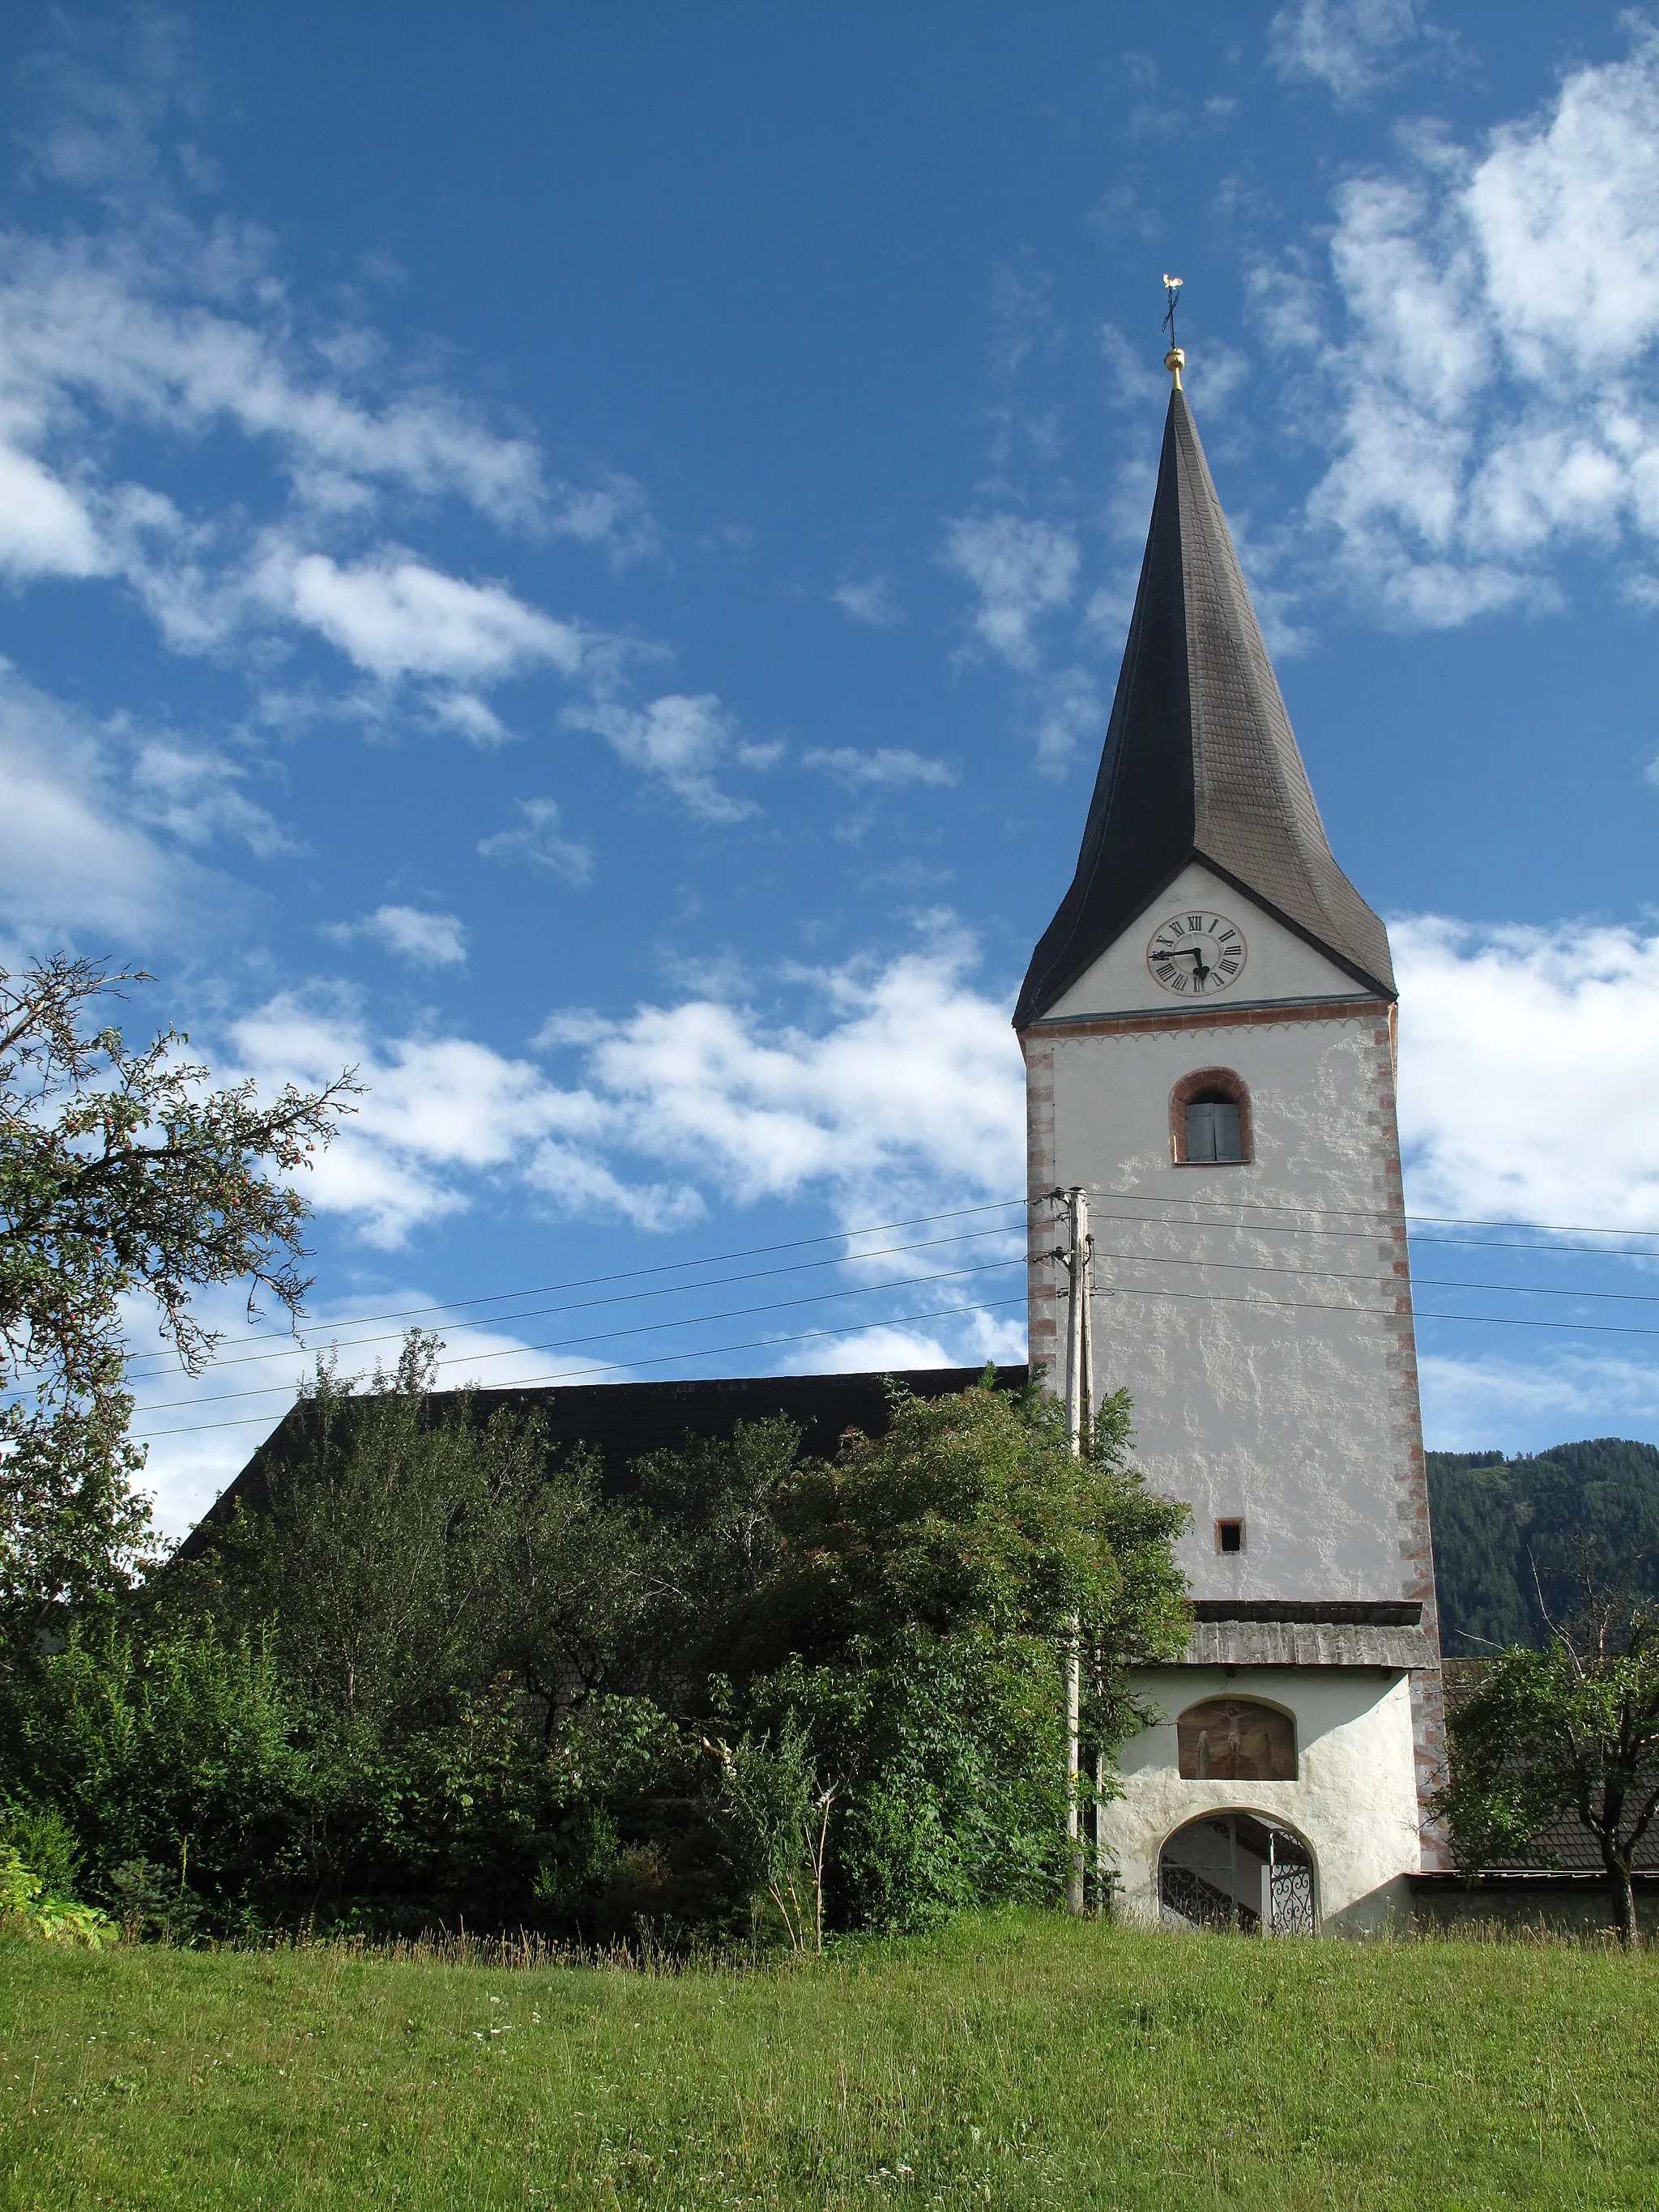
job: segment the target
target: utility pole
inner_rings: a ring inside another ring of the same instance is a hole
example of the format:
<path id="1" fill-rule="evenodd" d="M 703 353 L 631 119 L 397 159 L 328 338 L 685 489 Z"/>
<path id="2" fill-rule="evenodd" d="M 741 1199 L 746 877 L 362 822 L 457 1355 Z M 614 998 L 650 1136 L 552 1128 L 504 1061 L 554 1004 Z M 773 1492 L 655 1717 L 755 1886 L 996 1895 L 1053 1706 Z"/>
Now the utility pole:
<path id="1" fill-rule="evenodd" d="M 1092 1240 L 1089 1228 L 1086 1190 L 1077 1186 L 1062 1194 L 1068 1217 L 1068 1249 L 1060 1255 L 1070 1278 L 1066 1401 L 1068 1443 L 1073 1456 L 1081 1457 L 1085 1425 L 1092 1418 Z M 1080 1814 L 1081 1623 L 1075 1613 L 1070 1621 L 1065 1662 L 1067 1788 L 1068 1910 L 1079 1917 L 1085 1911 L 1085 1868 Z"/>

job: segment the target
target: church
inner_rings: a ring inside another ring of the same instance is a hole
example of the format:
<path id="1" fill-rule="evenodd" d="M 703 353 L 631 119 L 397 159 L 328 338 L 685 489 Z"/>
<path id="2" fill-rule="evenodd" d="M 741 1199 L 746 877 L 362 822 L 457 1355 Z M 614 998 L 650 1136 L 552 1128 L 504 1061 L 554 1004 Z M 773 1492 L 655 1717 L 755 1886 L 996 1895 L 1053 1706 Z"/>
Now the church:
<path id="1" fill-rule="evenodd" d="M 1332 854 L 1181 381 L 1185 356 L 1170 349 L 1172 385 L 1142 572 L 1075 876 L 1031 961 L 1014 1018 L 1027 1069 L 1030 1362 L 1063 1390 L 1073 1273 L 1089 1305 L 1095 1387 L 1129 1390 L 1136 1461 L 1153 1490 L 1187 1503 L 1193 1522 L 1180 1552 L 1197 1616 L 1184 1663 L 1147 1672 L 1139 1686 L 1164 1717 L 1123 1747 L 1122 1794 L 1102 1814 L 1121 1907 L 1134 1917 L 1291 1929 L 1376 1929 L 1407 1909 L 1408 1878 L 1449 1864 L 1424 1819 L 1443 1756 L 1442 1686 L 1395 1103 L 1396 999 L 1387 933 Z M 1066 1266 L 1063 1216 L 1080 1194 L 1092 1229 L 1091 1265 Z"/>
<path id="2" fill-rule="evenodd" d="M 1146 1668 L 1137 1687 L 1157 1719 L 1121 1749 L 1121 1793 L 1100 1808 L 1095 1844 L 1122 1914 L 1164 1925 L 1368 1933 L 1410 1916 L 1412 1884 L 1450 1865 L 1425 1818 L 1443 1759 L 1442 1685 L 1395 1097 L 1395 994 L 1386 930 L 1333 857 L 1180 380 L 1185 356 L 1171 349 L 1173 385 L 1139 586 L 1075 876 L 1033 956 L 1014 1018 L 1027 1069 L 1030 1370 L 1064 1394 L 1067 1343 L 1090 1343 L 1095 1391 L 1128 1389 L 1135 1460 L 1153 1491 L 1188 1504 L 1193 1518 L 1179 1555 L 1194 1596 L 1194 1625 L 1182 1663 Z M 617 1481 L 643 1453 L 783 1412 L 798 1423 L 807 1454 L 831 1455 L 847 1427 L 884 1428 L 887 1376 L 840 1374 L 480 1391 L 476 1410 L 533 1397 L 553 1445 L 583 1442 Z M 209 1514 L 216 1522 L 239 1497 L 258 1507 L 268 1471 L 300 1444 L 305 1409 L 296 1407 Z M 924 1397 L 968 1388 L 975 1370 L 936 1369 L 892 1377 Z M 1093 1242 L 1081 1265 L 1061 1247 L 1085 1207 Z"/>

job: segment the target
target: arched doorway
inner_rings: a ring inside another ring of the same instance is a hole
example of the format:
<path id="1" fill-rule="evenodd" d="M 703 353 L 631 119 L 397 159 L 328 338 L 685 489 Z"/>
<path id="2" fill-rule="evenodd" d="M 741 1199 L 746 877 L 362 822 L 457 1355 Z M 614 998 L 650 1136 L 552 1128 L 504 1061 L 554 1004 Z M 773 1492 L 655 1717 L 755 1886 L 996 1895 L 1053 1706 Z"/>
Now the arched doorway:
<path id="1" fill-rule="evenodd" d="M 1316 1925 L 1313 1859 L 1305 1844 L 1294 1832 L 1260 1814 L 1227 1810 L 1189 1821 L 1167 1838 L 1159 1857 L 1158 1886 L 1161 1917 L 1169 1926 L 1274 1935 L 1313 1934 Z"/>

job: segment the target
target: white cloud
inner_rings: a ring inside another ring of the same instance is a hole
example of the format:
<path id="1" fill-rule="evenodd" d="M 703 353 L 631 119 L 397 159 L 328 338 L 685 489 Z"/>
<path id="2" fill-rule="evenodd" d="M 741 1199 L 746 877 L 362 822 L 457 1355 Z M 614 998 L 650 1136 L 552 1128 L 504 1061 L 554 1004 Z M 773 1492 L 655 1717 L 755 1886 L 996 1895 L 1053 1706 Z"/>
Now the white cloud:
<path id="1" fill-rule="evenodd" d="M 177 650 L 222 649 L 243 625 L 272 614 L 271 561 L 255 562 L 246 517 L 229 507 L 191 518 L 157 487 L 100 479 L 94 459 L 114 425 L 198 439 L 225 427 L 239 431 L 276 462 L 289 530 L 312 538 L 369 522 L 386 494 L 459 495 L 500 521 L 560 521 L 539 483 L 539 461 L 526 443 L 490 437 L 444 398 L 395 401 L 374 415 L 320 376 L 304 377 L 278 333 L 199 307 L 164 307 L 145 294 L 208 272 L 149 267 L 130 248 L 103 268 L 86 242 L 60 250 L 17 239 L 0 240 L 0 489 L 6 490 L 0 555 L 14 574 L 123 573 Z M 341 605 L 347 588 L 297 568 L 284 594 L 289 616 L 313 617 L 362 665 L 374 665 L 374 610 Z M 453 634 L 453 612 L 439 607 L 439 635 Z"/>
<path id="2" fill-rule="evenodd" d="M 975 959 L 972 942 L 942 925 L 925 945 L 881 965 L 860 962 L 807 977 L 827 1018 L 812 1025 L 770 1024 L 749 1009 L 702 999 L 608 1023 L 591 1017 L 550 1033 L 584 1046 L 584 1085 L 631 1150 L 696 1176 L 738 1205 L 819 1192 L 849 1221 L 884 1218 L 915 1197 L 948 1205 L 952 1194 L 1001 1198 L 1022 1189 L 1024 1111 L 1022 1063 L 1004 1005 L 975 992 L 967 980 Z"/>
<path id="3" fill-rule="evenodd" d="M 469 1039 L 423 1036 L 380 1041 L 369 1034 L 349 1004 L 284 994 L 235 1024 L 230 1036 L 241 1068 L 270 1090 L 290 1079 L 316 1086 L 348 1066 L 357 1068 L 366 1092 L 333 1144 L 303 1179 L 306 1194 L 319 1211 L 352 1217 L 368 1242 L 394 1249 L 422 1224 L 467 1210 L 479 1186 L 516 1186 L 542 1192 L 565 1211 L 616 1212 L 641 1225 L 664 1228 L 696 1217 L 700 1201 L 684 1188 L 624 1186 L 593 1148 L 612 1134 L 607 1106 L 585 1091 L 559 1090 L 532 1062 L 510 1059 Z"/>
<path id="4" fill-rule="evenodd" d="M 980 1364 L 990 1358 L 1000 1367 L 1024 1364 L 1027 1358 L 1027 1327 L 1023 1311 L 1011 1321 L 1003 1315 L 986 1313 L 951 1317 L 938 1333 L 930 1333 L 924 1325 L 875 1324 L 850 1336 L 823 1336 L 787 1354 L 777 1370 L 787 1374 L 893 1372 Z"/>
<path id="5" fill-rule="evenodd" d="M 195 1301 L 201 1317 L 225 1337 L 222 1360 L 196 1378 L 186 1376 L 167 1352 L 142 1352 L 128 1374 L 136 1401 L 134 1434 L 149 1441 L 143 1484 L 155 1498 L 158 1523 L 168 1536 L 181 1537 L 246 1462 L 255 1447 L 283 1417 L 301 1382 L 313 1374 L 318 1356 L 337 1344 L 340 1376 L 362 1374 L 395 1360 L 399 1341 L 376 1316 L 389 1313 L 423 1315 L 422 1327 L 436 1322 L 442 1341 L 439 1387 L 452 1389 L 476 1381 L 494 1388 L 545 1380 L 594 1364 L 592 1355 L 533 1352 L 510 1327 L 441 1319 L 441 1310 L 428 1288 L 416 1284 L 386 1284 L 374 1292 L 320 1302 L 312 1308 L 298 1337 L 252 1344 L 242 1301 L 234 1291 L 208 1291 Z M 136 1304 L 130 1316 L 131 1341 L 142 1346 L 154 1340 L 153 1312 Z"/>
<path id="6" fill-rule="evenodd" d="M 1651 366 L 1659 336 L 1659 33 L 1634 22 L 1627 59 L 1572 70 L 1543 112 L 1498 128 L 1479 149 L 1419 132 L 1400 171 L 1352 179 L 1340 190 L 1330 255 L 1339 317 L 1310 373 L 1309 426 L 1336 449 L 1308 510 L 1357 594 L 1394 620 L 1443 628 L 1499 608 L 1555 604 L 1551 559 L 1573 545 L 1613 553 L 1659 544 L 1659 409 L 1651 398 Z M 1258 312 L 1269 340 L 1307 354 L 1323 306 L 1304 265 L 1257 273 Z"/>
<path id="7" fill-rule="evenodd" d="M 903 618 L 894 593 L 891 580 L 880 574 L 843 581 L 834 592 L 831 598 L 852 619 L 882 629 L 896 627 Z"/>
<path id="8" fill-rule="evenodd" d="M 602 548 L 618 568 L 660 551 L 661 532 L 643 487 L 636 480 L 615 471 L 607 471 L 598 483 L 585 489 L 560 483 L 547 520 L 553 533 Z"/>
<path id="9" fill-rule="evenodd" d="M 0 233 L 0 573 L 20 583 L 36 577 L 119 578 L 134 592 L 173 651 L 240 658 L 261 669 L 297 633 L 324 636 L 381 691 L 412 683 L 427 719 L 485 743 L 506 734 L 479 690 L 538 666 L 596 679 L 620 649 L 581 625 L 526 605 L 503 583 L 467 581 L 387 541 L 391 524 L 424 517 L 436 501 L 459 501 L 501 528 L 568 538 L 623 562 L 654 548 L 659 535 L 641 486 L 604 470 L 586 484 L 549 479 L 536 441 L 496 428 L 450 391 L 398 377 L 376 334 L 357 327 L 318 328 L 275 272 L 269 240 L 226 222 L 202 228 L 169 204 L 154 164 L 134 166 L 144 101 L 118 125 L 106 100 L 88 144 L 111 135 L 116 163 L 104 217 L 58 237 Z M 204 476 L 179 458 L 215 439 L 228 441 L 228 459 Z M 55 171 L 94 187 L 111 181 L 89 152 Z M 372 717 L 387 707 L 359 689 L 358 707 Z"/>
<path id="10" fill-rule="evenodd" d="M 1170 391 L 1168 372 L 1163 368 L 1161 352 L 1131 340 L 1119 326 L 1109 323 L 1100 325 L 1098 336 L 1102 354 L 1114 381 L 1113 404 L 1143 415 L 1149 406 L 1166 403 Z M 1224 414 L 1233 396 L 1249 379 L 1250 365 L 1246 353 L 1212 337 L 1194 353 L 1184 375 L 1184 387 L 1200 404 L 1206 422 Z M 1127 464 L 1136 488 L 1144 483 L 1149 494 L 1153 475 L 1151 460 L 1137 459 Z M 1137 495 L 1134 503 L 1141 517 L 1133 534 L 1139 535 L 1145 526 L 1144 504 Z"/>
<path id="11" fill-rule="evenodd" d="M 1593 1352 L 1535 1351 L 1523 1360 L 1496 1354 L 1455 1358 L 1431 1352 L 1419 1358 L 1425 1439 L 1431 1449 L 1463 1450 L 1500 1448 L 1508 1452 L 1534 1451 L 1584 1435 L 1652 1434 L 1659 1416 L 1659 1370 L 1654 1364 Z"/>
<path id="12" fill-rule="evenodd" d="M 1064 773 L 1079 744 L 1093 742 L 1097 748 L 1104 737 L 1105 714 L 1094 680 L 1087 671 L 1075 666 L 1059 671 L 1041 682 L 1035 696 L 1037 765 L 1042 772 L 1054 776 Z"/>
<path id="13" fill-rule="evenodd" d="M 438 727 L 453 729 L 476 745 L 492 746 L 506 741 L 511 733 L 493 709 L 474 691 L 439 687 L 426 691 L 421 701 L 428 718 Z"/>
<path id="14" fill-rule="evenodd" d="M 500 831 L 479 842 L 477 851 L 485 858 L 526 863 L 544 868 L 574 886 L 587 884 L 592 875 L 592 854 L 590 848 L 561 835 L 561 808 L 552 799 L 539 798 L 516 802 L 523 822 L 516 828 Z"/>
<path id="15" fill-rule="evenodd" d="M 15 580 L 40 576 L 87 577 L 101 572 L 112 564 L 84 503 L 68 485 L 52 476 L 33 455 L 9 444 L 0 444 L 0 568 Z"/>
<path id="16" fill-rule="evenodd" d="M 1028 672 L 1036 668 L 1040 656 L 1035 630 L 1040 621 L 1069 604 L 1075 589 L 1079 558 L 1078 541 L 1069 531 L 1050 523 L 1002 514 L 957 520 L 948 526 L 945 559 L 976 588 L 981 599 L 974 625 L 981 640 L 1015 667 Z"/>
<path id="17" fill-rule="evenodd" d="M 921 756 L 906 749 L 880 748 L 866 753 L 850 747 L 811 750 L 802 755 L 802 765 L 824 772 L 851 786 L 891 787 L 911 783 L 937 786 L 954 785 L 959 781 L 957 769 L 945 761 Z"/>
<path id="18" fill-rule="evenodd" d="M 1115 386 L 1113 399 L 1117 406 L 1141 410 L 1166 402 L 1170 389 L 1169 374 L 1162 368 L 1159 358 L 1143 344 L 1134 343 L 1118 325 L 1109 323 L 1100 325 L 1098 337 L 1101 350 Z"/>
<path id="19" fill-rule="evenodd" d="M 419 965 L 439 966 L 464 964 L 466 957 L 465 927 L 454 915 L 429 912 L 403 905 L 387 904 L 355 922 L 330 926 L 325 933 L 343 943 L 356 938 L 368 938 L 400 957 Z"/>
<path id="20" fill-rule="evenodd" d="M 1401 51 L 1419 40 L 1445 37 L 1428 24 L 1415 0 L 1297 0 L 1273 17 L 1269 26 L 1269 58 L 1283 77 L 1322 81 L 1343 104 L 1356 103 L 1399 74 Z"/>
<path id="21" fill-rule="evenodd" d="M 223 755 L 170 738 L 140 740 L 132 771 L 136 810 L 141 819 L 165 828 L 185 844 L 198 848 L 222 835 L 236 837 L 262 859 L 293 854 L 302 848 L 267 810 L 246 796 L 245 768 Z"/>
<path id="22" fill-rule="evenodd" d="M 99 954 L 124 950 L 150 957 L 164 936 L 211 911 L 221 931 L 234 912 L 239 896 L 228 880 L 202 866 L 203 848 L 231 837 L 266 858 L 298 850 L 284 827 L 247 794 L 248 765 L 192 739 L 147 733 L 123 714 L 101 724 L 40 691 L 0 659 L 0 919 L 25 945 L 74 944 L 95 932 Z"/>
<path id="23" fill-rule="evenodd" d="M 368 562 L 344 568 L 317 552 L 263 564 L 262 585 L 272 599 L 285 601 L 296 618 L 322 633 L 364 672 L 386 682 L 408 675 L 448 678 L 461 682 L 495 679 L 541 662 L 572 675 L 581 666 L 585 641 L 581 629 L 526 606 L 499 585 L 470 585 L 397 551 L 382 553 Z"/>
<path id="24" fill-rule="evenodd" d="M 167 854 L 131 822 L 121 799 L 119 763 L 100 730 L 0 666 L 0 909 L 9 924 L 32 942 L 88 929 L 107 933 L 124 944 L 141 943 L 174 916 L 179 874 Z"/>
<path id="25" fill-rule="evenodd" d="M 1651 1105 L 1659 1091 L 1659 936 L 1593 924 L 1483 928 L 1431 917 L 1391 925 L 1401 989 L 1401 1116 L 1413 1201 L 1416 1211 L 1634 1231 L 1659 1231 L 1659 1120 Z"/>
<path id="26" fill-rule="evenodd" d="M 753 801 L 732 797 L 714 781 L 714 771 L 728 763 L 757 769 L 772 765 L 781 755 L 781 746 L 749 744 L 738 740 L 732 720 L 714 696 L 665 695 L 641 710 L 614 702 L 564 708 L 560 718 L 564 726 L 591 731 L 604 737 L 625 762 L 659 781 L 695 815 L 711 823 L 733 823 L 757 811 Z"/>
<path id="27" fill-rule="evenodd" d="M 353 392 L 339 374 L 340 345 L 307 345 L 295 334 L 294 307 L 267 264 L 265 244 L 250 233 L 198 234 L 178 220 L 145 230 L 73 234 L 61 243 L 16 233 L 0 240 L 0 404 L 15 449 L 55 448 L 64 433 L 82 428 L 89 415 L 199 438 L 228 428 L 268 449 L 301 504 L 330 513 L 359 507 L 386 486 L 426 496 L 454 495 L 502 524 L 552 523 L 593 535 L 598 516 L 574 505 L 570 486 L 550 495 L 533 442 L 494 433 L 453 396 L 434 389 L 374 404 Z"/>

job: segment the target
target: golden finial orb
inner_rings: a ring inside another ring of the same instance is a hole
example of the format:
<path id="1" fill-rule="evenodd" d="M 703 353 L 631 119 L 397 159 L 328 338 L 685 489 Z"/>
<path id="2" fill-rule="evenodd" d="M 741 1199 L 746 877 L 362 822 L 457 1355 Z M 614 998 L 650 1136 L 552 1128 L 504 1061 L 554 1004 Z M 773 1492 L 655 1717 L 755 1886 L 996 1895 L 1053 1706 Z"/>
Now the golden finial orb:
<path id="1" fill-rule="evenodd" d="M 1164 325 L 1170 335 L 1170 348 L 1164 358 L 1164 364 L 1172 375 L 1175 391 L 1182 390 L 1182 374 L 1186 363 L 1185 352 L 1176 343 L 1176 316 L 1183 280 L 1178 276 L 1165 272 L 1162 278 L 1168 304 Z"/>

